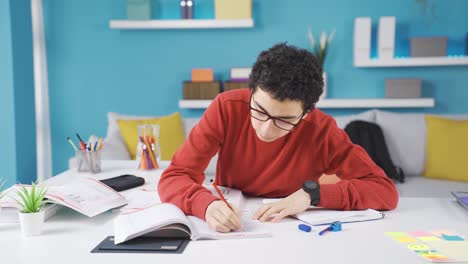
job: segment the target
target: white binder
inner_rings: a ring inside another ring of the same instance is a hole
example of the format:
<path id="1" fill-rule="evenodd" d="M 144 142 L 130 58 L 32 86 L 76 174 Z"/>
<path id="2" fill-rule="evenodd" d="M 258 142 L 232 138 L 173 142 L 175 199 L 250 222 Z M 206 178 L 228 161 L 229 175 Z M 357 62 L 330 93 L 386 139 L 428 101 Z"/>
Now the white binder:
<path id="1" fill-rule="evenodd" d="M 359 17 L 355 19 L 354 28 L 354 65 L 358 64 L 363 61 L 367 61 L 370 59 L 371 45 L 371 17 Z"/>
<path id="2" fill-rule="evenodd" d="M 379 59 L 385 59 L 385 60 L 394 58 L 395 38 L 396 17 L 380 17 L 379 21 L 377 45 L 378 45 L 378 55 Z"/>

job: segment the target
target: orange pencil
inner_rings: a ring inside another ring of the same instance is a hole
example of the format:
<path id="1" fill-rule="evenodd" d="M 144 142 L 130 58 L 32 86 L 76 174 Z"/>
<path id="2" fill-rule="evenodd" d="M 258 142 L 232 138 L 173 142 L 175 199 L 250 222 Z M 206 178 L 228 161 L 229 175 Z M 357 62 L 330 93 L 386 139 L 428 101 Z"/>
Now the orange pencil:
<path id="1" fill-rule="evenodd" d="M 154 169 L 158 169 L 159 167 L 159 166 L 156 160 L 153 152 L 151 148 L 151 146 L 149 142 L 149 137 L 143 137 L 143 142 L 146 146 L 148 151 L 149 157 L 150 160 L 153 165 Z"/>
<path id="2" fill-rule="evenodd" d="M 212 185 L 214 188 L 219 197 L 232 211 L 234 211 L 233 209 L 227 201 L 219 189 L 215 182 L 213 182 Z"/>

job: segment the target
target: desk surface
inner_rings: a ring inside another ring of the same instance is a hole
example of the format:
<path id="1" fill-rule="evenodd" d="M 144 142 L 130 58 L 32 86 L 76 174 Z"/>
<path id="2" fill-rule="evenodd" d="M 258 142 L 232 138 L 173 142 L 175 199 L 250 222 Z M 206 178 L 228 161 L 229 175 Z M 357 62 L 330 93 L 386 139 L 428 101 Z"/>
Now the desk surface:
<path id="1" fill-rule="evenodd" d="M 397 209 L 386 213 L 385 220 L 347 224 L 343 224 L 343 231 L 319 236 L 315 228 L 311 234 L 297 231 L 298 220 L 288 219 L 276 224 L 266 223 L 273 233 L 273 238 L 244 239 L 240 240 L 216 240 L 194 241 L 189 243 L 183 254 L 178 255 L 164 254 L 91 254 L 91 250 L 106 237 L 113 234 L 112 220 L 117 214 L 110 212 L 104 213 L 93 218 L 89 218 L 67 208 L 61 210 L 44 224 L 43 235 L 24 239 L 21 234 L 19 224 L 0 224 L 0 259 L 2 263 L 46 263 L 50 264 L 95 263 L 110 263 L 114 264 L 143 263 L 237 263 L 309 263 L 427 263 L 422 259 L 386 236 L 383 232 L 449 229 L 466 235 L 468 228 L 468 212 L 460 207 L 448 194 L 446 198 L 401 198 Z M 132 173 L 143 176 L 154 184 L 161 171 L 142 172 L 127 168 L 133 163 L 117 166 L 111 163 L 103 164 L 103 173 L 94 176 L 101 179 L 125 173 Z M 72 170 L 59 175 L 51 181 L 58 182 L 68 181 L 75 177 L 83 177 Z M 254 209 L 261 203 L 261 199 L 249 199 L 247 206 Z"/>

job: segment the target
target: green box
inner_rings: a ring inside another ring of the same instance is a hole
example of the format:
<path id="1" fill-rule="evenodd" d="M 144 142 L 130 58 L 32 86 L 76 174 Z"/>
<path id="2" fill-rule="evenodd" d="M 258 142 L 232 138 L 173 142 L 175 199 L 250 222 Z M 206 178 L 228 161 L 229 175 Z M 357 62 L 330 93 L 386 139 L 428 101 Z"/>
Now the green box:
<path id="1" fill-rule="evenodd" d="M 129 20 L 150 20 L 151 18 L 151 0 L 127 0 L 127 15 Z"/>

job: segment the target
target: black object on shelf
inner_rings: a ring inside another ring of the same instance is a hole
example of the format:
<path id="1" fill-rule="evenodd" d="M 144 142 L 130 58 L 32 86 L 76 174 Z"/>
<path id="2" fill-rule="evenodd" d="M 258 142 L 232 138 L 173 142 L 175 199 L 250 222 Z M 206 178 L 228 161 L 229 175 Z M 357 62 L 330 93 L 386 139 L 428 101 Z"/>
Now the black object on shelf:
<path id="1" fill-rule="evenodd" d="M 193 19 L 193 9 L 194 1 L 192 0 L 180 0 L 180 4 L 181 18 L 184 19 Z"/>
<path id="2" fill-rule="evenodd" d="M 187 3 L 186 6 L 186 19 L 193 19 L 193 10 L 194 0 L 187 0 L 186 3 Z"/>
<path id="3" fill-rule="evenodd" d="M 186 7 L 187 5 L 187 0 L 180 0 L 180 5 L 181 17 L 182 19 L 186 19 L 187 17 Z"/>

